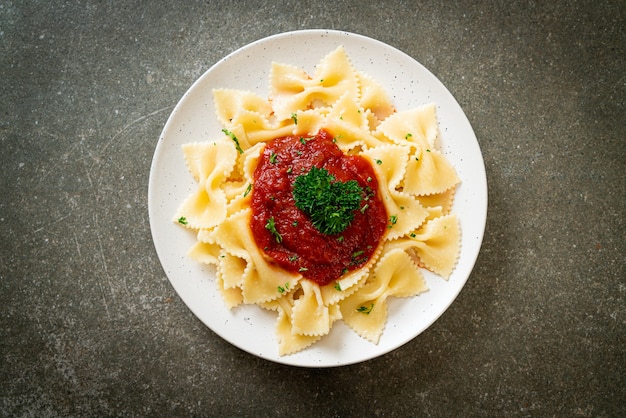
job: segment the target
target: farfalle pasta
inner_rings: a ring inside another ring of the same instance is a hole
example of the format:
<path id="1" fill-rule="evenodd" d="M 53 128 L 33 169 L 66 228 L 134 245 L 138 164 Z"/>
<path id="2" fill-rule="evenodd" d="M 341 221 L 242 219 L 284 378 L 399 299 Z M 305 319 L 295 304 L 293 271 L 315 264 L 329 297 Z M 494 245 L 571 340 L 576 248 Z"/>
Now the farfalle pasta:
<path id="1" fill-rule="evenodd" d="M 412 297 L 428 290 L 421 269 L 427 269 L 447 280 L 456 265 L 460 247 L 460 226 L 452 210 L 455 190 L 460 181 L 453 166 L 438 149 L 439 129 L 434 104 L 398 112 L 380 83 L 353 67 L 343 46 L 323 57 L 312 74 L 290 64 L 272 63 L 268 98 L 243 90 L 217 89 L 212 92 L 222 135 L 216 134 L 215 141 L 185 144 L 182 153 L 198 187 L 180 206 L 173 220 L 197 235 L 197 241 L 189 251 L 190 258 L 216 267 L 216 283 L 225 303 L 231 310 L 242 304 L 253 304 L 276 313 L 276 340 L 280 356 L 303 350 L 328 334 L 336 321 L 342 320 L 360 336 L 375 344 L 383 337 L 387 316 L 387 300 L 392 297 Z M 320 219 L 317 200 L 328 200 L 329 215 Z M 298 194 L 297 188 L 308 183 L 318 188 Z M 334 194 L 313 194 L 335 190 Z M 349 211 L 339 212 L 350 203 Z"/>

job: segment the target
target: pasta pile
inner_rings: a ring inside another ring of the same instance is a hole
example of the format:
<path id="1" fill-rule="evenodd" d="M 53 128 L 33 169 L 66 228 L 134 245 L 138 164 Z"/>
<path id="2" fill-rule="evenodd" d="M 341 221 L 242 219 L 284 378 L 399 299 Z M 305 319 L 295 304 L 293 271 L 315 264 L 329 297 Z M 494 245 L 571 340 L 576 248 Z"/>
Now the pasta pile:
<path id="1" fill-rule="evenodd" d="M 427 286 L 420 269 L 427 269 L 447 279 L 456 265 L 460 247 L 460 228 L 456 215 L 451 212 L 455 190 L 460 181 L 455 170 L 438 149 L 438 123 L 434 104 L 398 112 L 379 83 L 353 67 L 343 47 L 339 47 L 321 59 L 312 76 L 296 66 L 273 62 L 271 69 L 269 99 L 248 91 L 228 89 L 215 89 L 213 95 L 218 118 L 225 134 L 214 141 L 189 143 L 183 146 L 184 159 L 199 186 L 181 205 L 173 220 L 197 234 L 197 241 L 188 254 L 195 260 L 215 266 L 217 286 L 227 306 L 233 308 L 241 304 L 254 304 L 277 313 L 276 335 L 279 355 L 293 354 L 311 345 L 329 332 L 334 322 L 341 319 L 361 337 L 377 345 L 387 321 L 387 299 L 391 297 L 411 297 L 426 291 Z M 392 221 L 373 256 L 363 267 L 345 274 L 332 283 L 322 286 L 276 266 L 256 244 L 250 228 L 250 192 L 254 186 L 253 174 L 265 144 L 272 139 L 289 135 L 314 135 L 322 128 L 331 133 L 343 153 L 363 156 L 371 162 L 380 186 L 380 196 Z"/>

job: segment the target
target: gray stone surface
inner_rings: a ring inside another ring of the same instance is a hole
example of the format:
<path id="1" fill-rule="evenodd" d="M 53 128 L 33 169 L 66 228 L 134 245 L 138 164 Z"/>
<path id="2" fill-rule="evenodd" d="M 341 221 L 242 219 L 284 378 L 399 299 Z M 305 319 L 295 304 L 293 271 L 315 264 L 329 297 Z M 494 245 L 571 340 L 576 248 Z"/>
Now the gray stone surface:
<path id="1" fill-rule="evenodd" d="M 515 2 L 347 1 L 278 1 L 128 2 L 2 1 L 0 5 L 0 416 L 9 416 L 455 416 L 573 416 L 616 417 L 626 415 L 625 295 L 626 41 L 626 4 L 622 1 Z M 147 188 L 151 158 L 161 130 L 174 105 L 197 77 L 223 56 L 252 41 L 278 32 L 308 28 L 341 29 L 373 37 L 407 52 L 439 77 L 460 102 L 475 130 L 483 152 L 488 175 L 490 204 L 484 244 L 475 269 L 459 298 L 434 325 L 413 341 L 385 356 L 360 364 L 332 369 L 302 369 L 278 365 L 241 352 L 203 326 L 176 295 L 161 268 L 151 240 L 147 209 Z"/>

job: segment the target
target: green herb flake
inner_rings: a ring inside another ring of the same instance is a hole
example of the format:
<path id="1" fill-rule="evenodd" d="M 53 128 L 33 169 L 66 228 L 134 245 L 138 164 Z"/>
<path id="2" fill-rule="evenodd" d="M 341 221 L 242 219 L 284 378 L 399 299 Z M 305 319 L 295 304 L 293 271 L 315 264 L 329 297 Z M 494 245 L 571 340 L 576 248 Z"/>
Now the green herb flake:
<path id="1" fill-rule="evenodd" d="M 292 119 L 295 125 L 297 125 L 298 121 L 297 119 L 297 115 L 296 113 L 292 113 L 291 115 L 291 119 Z"/>
<path id="2" fill-rule="evenodd" d="M 283 285 L 285 286 L 278 286 L 277 288 L 279 293 L 283 294 L 284 293 L 289 291 L 289 282 L 287 282 Z"/>
<path id="3" fill-rule="evenodd" d="M 188 221 L 185 216 L 182 216 L 178 218 L 177 222 L 182 225 L 187 225 L 188 223 Z"/>
<path id="4" fill-rule="evenodd" d="M 309 216 L 315 228 L 325 235 L 334 235 L 343 232 L 350 224 L 354 218 L 354 211 L 360 208 L 364 192 L 356 180 L 350 180 L 346 182 L 335 181 L 335 177 L 323 168 L 318 168 L 314 166 L 308 173 L 298 176 L 294 183 L 293 194 L 296 207 Z"/>
<path id="5" fill-rule="evenodd" d="M 243 196 L 246 197 L 247 197 L 247 195 L 251 192 L 252 188 L 252 184 L 250 183 L 247 188 L 246 191 L 245 191 Z"/>
<path id="6" fill-rule="evenodd" d="M 369 307 L 365 306 L 359 306 L 361 307 L 357 308 L 357 312 L 363 313 L 367 315 L 369 315 L 372 310 L 374 307 L 374 303 L 371 303 Z"/>
<path id="7" fill-rule="evenodd" d="M 383 163 L 382 160 L 378 159 L 376 159 L 375 162 L 377 165 L 381 165 Z"/>
<path id="8" fill-rule="evenodd" d="M 339 282 L 336 282 L 334 286 L 334 287 L 337 291 L 341 291 L 341 289 L 342 291 L 341 286 Z"/>
<path id="9" fill-rule="evenodd" d="M 274 217 L 270 217 L 272 218 L 269 218 L 265 226 L 265 227 L 274 237 L 275 238 L 277 243 L 281 243 L 282 241 L 282 236 L 280 235 L 276 229 Z"/>
<path id="10" fill-rule="evenodd" d="M 312 137 L 300 137 L 299 140 L 301 144 L 305 145 L 310 141 L 315 139 L 315 136 L 310 136 Z"/>
<path id="11" fill-rule="evenodd" d="M 237 137 L 230 131 L 227 129 L 222 129 L 222 132 L 227 135 L 234 141 L 237 151 L 241 154 L 243 154 L 244 151 L 243 150 L 241 147 Z"/>
<path id="12" fill-rule="evenodd" d="M 299 270 L 299 272 L 303 272 L 308 271 L 308 268 L 304 267 L 300 267 Z"/>
<path id="13" fill-rule="evenodd" d="M 405 139 L 408 140 L 412 137 L 412 134 L 411 133 L 407 133 L 405 136 Z"/>
<path id="14" fill-rule="evenodd" d="M 279 156 L 275 153 L 273 151 L 270 155 L 269 162 L 273 164 L 275 164 L 277 161 L 277 157 Z"/>
<path id="15" fill-rule="evenodd" d="M 354 258 L 355 259 L 364 254 L 364 251 L 363 250 L 359 250 L 357 251 L 352 254 L 352 258 Z"/>

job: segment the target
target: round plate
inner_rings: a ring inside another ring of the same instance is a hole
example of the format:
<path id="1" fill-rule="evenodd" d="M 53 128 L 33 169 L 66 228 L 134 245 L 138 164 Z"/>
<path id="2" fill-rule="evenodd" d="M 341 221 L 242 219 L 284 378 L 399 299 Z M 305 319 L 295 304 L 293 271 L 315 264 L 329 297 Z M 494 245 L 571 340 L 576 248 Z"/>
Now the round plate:
<path id="1" fill-rule="evenodd" d="M 221 337 L 239 348 L 262 358 L 285 364 L 308 367 L 331 367 L 361 362 L 384 354 L 408 342 L 430 326 L 452 303 L 468 279 L 478 255 L 484 232 L 487 210 L 487 187 L 484 163 L 476 137 L 464 113 L 452 95 L 438 79 L 414 59 L 395 48 L 373 39 L 350 33 L 326 30 L 306 30 L 278 34 L 252 43 L 228 55 L 203 74 L 188 90 L 172 112 L 159 139 L 152 162 L 149 185 L 149 215 L 154 244 L 163 267 L 172 285 L 185 303 L 200 320 Z M 199 264 L 186 255 L 195 240 L 195 236 L 172 221 L 178 207 L 197 185 L 185 165 L 181 148 L 185 142 L 210 141 L 220 136 L 221 127 L 215 115 L 212 94 L 212 88 L 246 89 L 267 97 L 271 61 L 295 65 L 312 74 L 317 63 L 339 45 L 343 46 L 355 67 L 380 82 L 389 94 L 398 110 L 404 110 L 435 102 L 441 131 L 440 148 L 455 168 L 462 182 L 456 192 L 453 209 L 460 221 L 462 236 L 461 251 L 457 266 L 448 281 L 426 271 L 422 271 L 430 290 L 414 298 L 388 300 L 388 322 L 377 346 L 361 338 L 341 321 L 335 322 L 329 334 L 307 349 L 289 356 L 279 356 L 275 332 L 276 313 L 254 306 L 244 305 L 231 310 L 226 308 L 216 287 L 214 269 Z"/>

